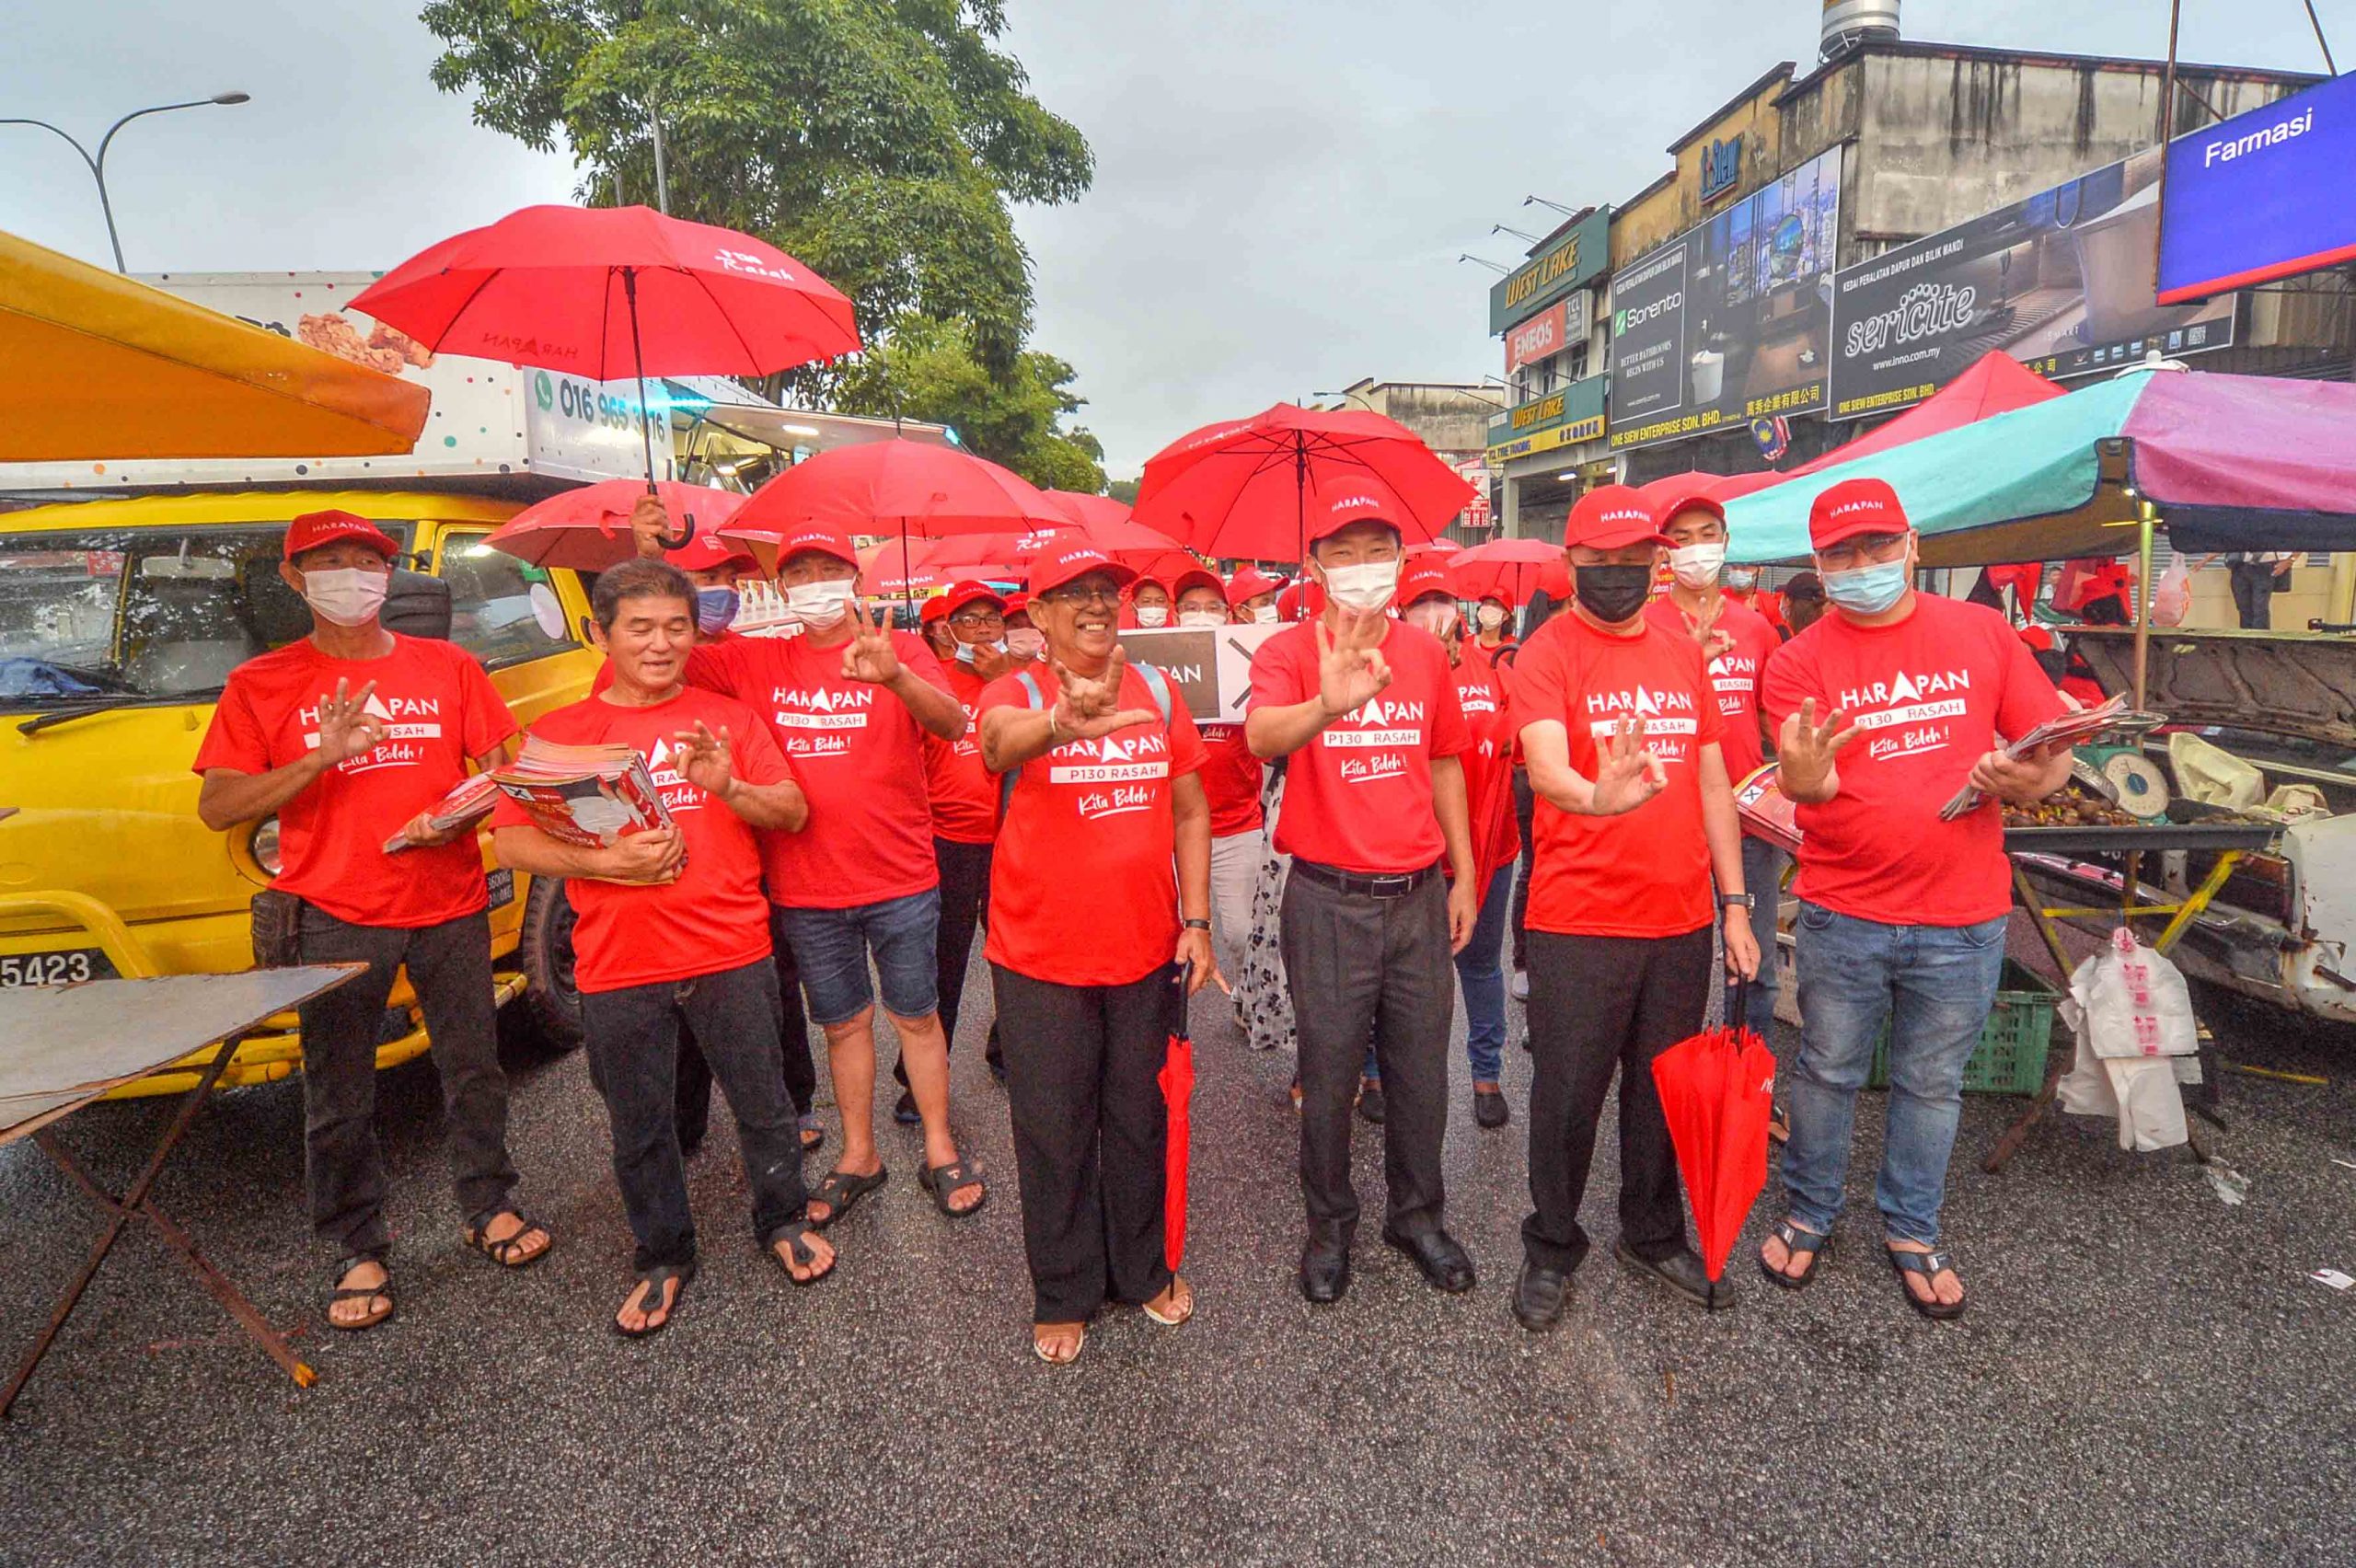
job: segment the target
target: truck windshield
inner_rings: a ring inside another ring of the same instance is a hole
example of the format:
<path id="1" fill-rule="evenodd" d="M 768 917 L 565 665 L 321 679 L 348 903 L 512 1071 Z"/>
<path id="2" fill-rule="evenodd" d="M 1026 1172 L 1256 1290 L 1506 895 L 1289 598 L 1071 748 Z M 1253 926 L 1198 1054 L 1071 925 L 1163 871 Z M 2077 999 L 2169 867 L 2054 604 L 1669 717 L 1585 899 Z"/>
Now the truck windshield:
<path id="1" fill-rule="evenodd" d="M 284 524 L 0 533 L 0 710 L 20 710 L 123 698 L 139 700 L 207 697 L 219 690 L 237 663 L 304 635 L 310 626 L 306 607 L 277 574 Z"/>

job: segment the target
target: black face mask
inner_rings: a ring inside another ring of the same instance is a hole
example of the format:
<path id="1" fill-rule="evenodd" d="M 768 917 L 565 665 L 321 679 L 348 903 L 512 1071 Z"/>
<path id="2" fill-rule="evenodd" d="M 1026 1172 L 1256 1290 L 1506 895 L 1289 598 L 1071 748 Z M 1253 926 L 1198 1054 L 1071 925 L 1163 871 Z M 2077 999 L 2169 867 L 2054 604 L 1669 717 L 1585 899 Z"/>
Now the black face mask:
<path id="1" fill-rule="evenodd" d="M 1611 626 L 1630 620 L 1642 611 L 1650 593 L 1654 570 L 1648 565 L 1583 565 L 1574 568 L 1576 600 L 1596 619 Z"/>

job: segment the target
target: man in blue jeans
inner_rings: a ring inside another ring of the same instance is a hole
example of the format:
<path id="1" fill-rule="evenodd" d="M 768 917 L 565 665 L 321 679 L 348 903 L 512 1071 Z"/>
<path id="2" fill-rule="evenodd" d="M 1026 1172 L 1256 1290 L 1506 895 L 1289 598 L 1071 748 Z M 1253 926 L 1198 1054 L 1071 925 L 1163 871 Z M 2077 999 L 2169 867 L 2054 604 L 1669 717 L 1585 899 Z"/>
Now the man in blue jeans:
<path id="1" fill-rule="evenodd" d="M 1831 611 L 1769 659 L 1761 701 L 1778 732 L 1782 790 L 1797 805 L 1800 917 L 1796 942 L 1804 1045 L 1787 1088 L 1792 1130 L 1783 1160 L 1789 1212 L 1761 1248 L 1761 1268 L 1775 1284 L 1795 1289 L 1811 1282 L 1842 1206 L 1855 1100 L 1885 1027 L 1891 1042 L 1886 1147 L 1876 1196 L 1884 1219 L 1886 1252 L 1911 1307 L 1934 1320 L 1960 1315 L 1965 1290 L 1938 1229 L 1947 1164 L 1959 1119 L 1961 1077 L 1991 1009 L 2001 971 L 2011 894 L 1998 800 L 2030 803 L 2058 790 L 2070 776 L 2067 746 L 2014 760 L 1999 749 L 2001 737 L 2021 735 L 2063 710 L 2063 701 L 2000 613 L 1916 591 L 1917 542 L 1895 491 L 1880 479 L 1854 479 L 1828 488 L 1811 507 L 1810 539 Z M 1951 821 L 1940 821 L 1941 807 L 1968 781 L 1990 799 Z"/>

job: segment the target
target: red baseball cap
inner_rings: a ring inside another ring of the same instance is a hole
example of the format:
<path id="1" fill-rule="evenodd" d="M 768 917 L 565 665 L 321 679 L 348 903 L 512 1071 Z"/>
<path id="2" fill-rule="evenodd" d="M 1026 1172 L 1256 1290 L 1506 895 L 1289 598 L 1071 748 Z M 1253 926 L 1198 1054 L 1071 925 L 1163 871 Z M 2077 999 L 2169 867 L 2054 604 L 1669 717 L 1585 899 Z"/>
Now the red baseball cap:
<path id="1" fill-rule="evenodd" d="M 920 625 L 930 625 L 945 618 L 949 612 L 946 596 L 936 596 L 926 601 L 919 612 Z"/>
<path id="2" fill-rule="evenodd" d="M 1229 581 L 1225 590 L 1230 605 L 1240 605 L 1245 601 L 1264 594 L 1279 592 L 1285 585 L 1281 581 L 1271 577 L 1253 567 L 1247 566 L 1238 570 Z"/>
<path id="3" fill-rule="evenodd" d="M 858 568 L 860 564 L 856 550 L 848 536 L 837 530 L 819 525 L 812 524 L 803 525 L 780 539 L 777 545 L 775 558 L 780 567 L 798 553 L 814 552 L 826 555 Z"/>
<path id="4" fill-rule="evenodd" d="M 1403 532 L 1402 522 L 1408 513 L 1391 488 L 1369 474 L 1352 474 L 1329 478 L 1315 488 L 1306 513 L 1307 542 L 1313 544 L 1357 522 L 1378 522 Z"/>
<path id="5" fill-rule="evenodd" d="M 300 554 L 326 545 L 348 539 L 363 543 L 389 559 L 401 553 L 398 542 L 370 521 L 345 510 L 326 510 L 299 514 L 291 521 L 283 546 L 283 559 L 290 561 Z"/>
<path id="6" fill-rule="evenodd" d="M 664 552 L 664 559 L 667 563 L 683 571 L 708 571 L 734 561 L 757 571 L 759 563 L 747 548 L 699 526 L 694 536 L 687 545 Z"/>
<path id="7" fill-rule="evenodd" d="M 1872 478 L 1862 478 L 1837 482 L 1816 495 L 1808 513 L 1811 548 L 1819 550 L 1840 541 L 1863 535 L 1901 535 L 1910 531 L 1911 526 L 1894 490 L 1887 481 Z"/>
<path id="8" fill-rule="evenodd" d="M 2038 651 L 2053 651 L 2057 645 L 2051 633 L 2041 626 L 2033 623 L 2018 628 L 2018 637 L 2031 650 Z"/>
<path id="9" fill-rule="evenodd" d="M 1727 520 L 1723 503 L 1712 496 L 1698 492 L 1672 493 L 1656 509 L 1655 517 L 1657 526 L 1665 533 L 1668 525 L 1675 517 L 1685 513 L 1698 511 L 1715 518 L 1723 525 Z"/>
<path id="10" fill-rule="evenodd" d="M 1457 597 L 1447 570 L 1445 555 L 1428 552 L 1410 556 L 1403 568 L 1395 591 L 1393 604 L 1403 608 L 1421 597 L 1437 592 L 1445 594 L 1452 601 Z"/>
<path id="11" fill-rule="evenodd" d="M 1326 596 L 1322 587 L 1312 580 L 1304 578 L 1296 581 L 1284 588 L 1278 594 L 1276 605 L 1280 620 L 1296 621 L 1322 614 L 1326 603 Z"/>
<path id="12" fill-rule="evenodd" d="M 1628 486 L 1607 484 L 1587 492 L 1576 501 L 1568 513 L 1564 546 L 1582 546 L 1600 549 L 1611 549 L 1642 543 L 1667 545 L 1670 542 L 1660 531 L 1650 506 L 1637 490 Z"/>
<path id="13" fill-rule="evenodd" d="M 1169 585 L 1173 603 L 1191 588 L 1206 585 L 1219 593 L 1224 602 L 1228 594 L 1227 586 L 1209 568 L 1193 567 L 1177 574 Z"/>
<path id="14" fill-rule="evenodd" d="M 1019 592 L 1011 594 L 1005 599 L 1002 614 L 1010 619 L 1018 615 L 1027 615 L 1031 595 L 1027 593 Z"/>
<path id="15" fill-rule="evenodd" d="M 1034 558 L 1029 573 L 1029 594 L 1034 599 L 1094 571 L 1110 575 L 1118 586 L 1126 586 L 1136 580 L 1138 573 L 1106 556 L 1102 549 L 1081 539 L 1064 543 L 1052 542 Z"/>
<path id="16" fill-rule="evenodd" d="M 965 580 L 952 584 L 945 594 L 934 602 L 942 605 L 941 615 L 944 617 L 953 615 L 969 605 L 986 601 L 997 606 L 1003 613 L 1007 606 L 1007 598 L 989 583 L 976 580 Z"/>

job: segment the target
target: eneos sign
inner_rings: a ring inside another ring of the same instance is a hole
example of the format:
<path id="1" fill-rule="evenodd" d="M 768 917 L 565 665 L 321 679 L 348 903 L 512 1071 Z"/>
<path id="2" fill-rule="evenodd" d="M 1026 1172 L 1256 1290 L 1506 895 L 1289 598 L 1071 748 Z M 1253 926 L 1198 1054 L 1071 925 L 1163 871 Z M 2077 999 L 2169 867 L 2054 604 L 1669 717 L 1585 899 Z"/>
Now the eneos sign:
<path id="1" fill-rule="evenodd" d="M 2168 145 L 2157 277 L 2157 303 L 2165 306 L 2356 260 L 2356 74 L 2350 74 L 2174 141 Z"/>

